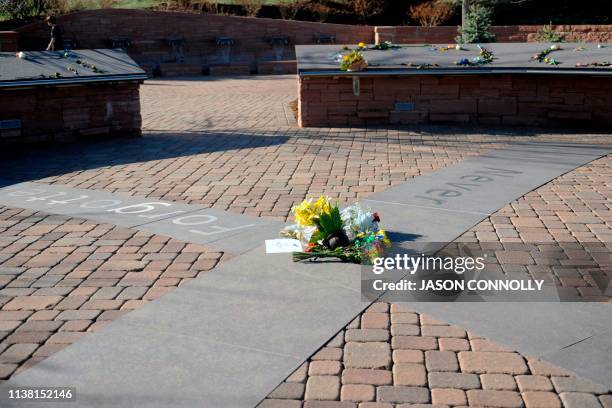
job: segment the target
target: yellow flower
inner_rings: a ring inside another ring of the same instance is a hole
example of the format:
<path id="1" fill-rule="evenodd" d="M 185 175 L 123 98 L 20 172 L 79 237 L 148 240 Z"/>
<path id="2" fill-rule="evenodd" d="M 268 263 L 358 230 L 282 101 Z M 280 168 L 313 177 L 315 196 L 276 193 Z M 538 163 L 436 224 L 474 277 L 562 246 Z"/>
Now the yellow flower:
<path id="1" fill-rule="evenodd" d="M 366 44 L 363 42 L 359 42 L 358 45 L 359 48 L 366 48 Z"/>
<path id="2" fill-rule="evenodd" d="M 385 230 L 383 229 L 379 229 L 378 233 L 381 237 L 382 235 L 382 242 L 386 247 L 391 246 L 391 242 L 387 235 Z"/>
<path id="3" fill-rule="evenodd" d="M 314 224 L 313 218 L 316 217 L 311 205 L 311 199 L 305 200 L 297 206 L 294 206 L 292 209 L 295 215 L 295 219 L 296 223 L 300 226 L 310 226 Z"/>
<path id="4" fill-rule="evenodd" d="M 322 195 L 319 198 L 313 205 L 315 214 L 318 216 L 325 213 L 327 214 L 331 213 L 331 205 L 328 198 L 327 197 Z"/>
<path id="5" fill-rule="evenodd" d="M 348 61 L 350 57 L 348 54 L 346 55 L 344 55 L 343 58 L 344 61 Z"/>

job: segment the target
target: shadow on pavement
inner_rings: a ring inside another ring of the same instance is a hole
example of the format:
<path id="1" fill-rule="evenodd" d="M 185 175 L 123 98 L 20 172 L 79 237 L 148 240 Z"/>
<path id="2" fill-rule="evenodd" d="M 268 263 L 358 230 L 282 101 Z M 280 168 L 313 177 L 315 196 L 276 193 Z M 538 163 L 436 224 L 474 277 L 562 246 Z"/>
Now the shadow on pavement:
<path id="1" fill-rule="evenodd" d="M 47 177 L 86 170 L 126 164 L 137 163 L 209 153 L 273 146 L 285 143 L 290 137 L 279 134 L 268 135 L 238 132 L 213 131 L 196 133 L 146 133 L 142 138 L 120 139 L 39 146 L 24 147 L 0 152 L 0 188 L 20 182 L 32 181 Z"/>

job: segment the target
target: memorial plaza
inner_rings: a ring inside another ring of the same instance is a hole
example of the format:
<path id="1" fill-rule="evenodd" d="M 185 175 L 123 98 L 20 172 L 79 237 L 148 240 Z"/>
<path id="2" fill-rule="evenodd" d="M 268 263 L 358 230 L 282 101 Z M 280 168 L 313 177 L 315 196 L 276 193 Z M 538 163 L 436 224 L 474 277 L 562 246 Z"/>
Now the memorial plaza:
<path id="1" fill-rule="evenodd" d="M 608 68 L 579 66 L 578 60 L 549 75 L 554 66 L 535 68 L 515 55 L 538 52 L 538 44 L 492 45 L 503 72 L 438 70 L 422 56 L 443 48 L 379 50 L 392 27 L 377 27 L 366 45 L 346 44 L 376 53 L 371 63 L 397 58 L 392 67 L 340 72 L 334 66 L 342 41 L 304 43 L 290 59 L 230 60 L 223 48 L 240 46 L 220 35 L 212 45 L 216 57 L 206 69 L 189 58 L 154 66 L 148 62 L 150 41 L 133 53 L 92 46 L 57 59 L 42 51 L 23 56 L 1 52 L 0 57 L 0 140 L 8 141 L 0 154 L 0 406 L 345 408 L 480 407 L 612 408 L 612 139 L 609 132 L 612 88 Z M 524 296 L 475 293 L 476 284 L 441 285 L 447 300 L 397 295 L 392 288 L 411 279 L 409 270 L 395 265 L 372 271 L 372 266 L 326 260 L 292 262 L 291 254 L 270 252 L 266 245 L 297 218 L 300 202 L 322 196 L 344 208 L 359 203 L 373 210 L 391 243 L 389 253 L 425 255 L 455 248 L 487 265 L 487 283 L 478 290 L 513 288 Z M 20 401 L 10 396 L 13 389 L 67 388 L 76 394 L 73 401 Z M 69 14 L 64 26 L 86 32 L 95 12 L 83 12 L 84 23 Z M 40 74 L 24 72 L 22 60 L 52 68 Z M 164 47 L 182 53 L 182 40 L 164 38 Z M 364 28 L 347 28 L 336 36 L 368 36 Z M 40 24 L 20 31 L 26 42 L 36 38 Z M 399 62 L 404 54 L 419 55 L 418 67 Z M 383 289 L 366 290 L 370 279 L 386 279 Z M 588 54 L 605 58 L 608 42 Z M 568 43 L 559 58 L 580 46 Z M 436 64 L 452 64 L 445 53 Z M 248 75 L 255 62 L 259 75 Z M 505 66 L 504 54 L 515 56 Z"/>

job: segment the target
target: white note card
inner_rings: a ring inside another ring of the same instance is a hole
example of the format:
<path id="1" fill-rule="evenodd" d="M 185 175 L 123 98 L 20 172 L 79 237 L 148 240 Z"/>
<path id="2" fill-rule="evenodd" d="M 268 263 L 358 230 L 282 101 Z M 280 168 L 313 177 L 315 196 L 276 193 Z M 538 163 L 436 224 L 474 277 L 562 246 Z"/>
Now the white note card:
<path id="1" fill-rule="evenodd" d="M 274 239 L 265 241 L 266 249 L 266 253 L 281 253 L 302 252 L 303 248 L 299 240 L 293 239 Z"/>

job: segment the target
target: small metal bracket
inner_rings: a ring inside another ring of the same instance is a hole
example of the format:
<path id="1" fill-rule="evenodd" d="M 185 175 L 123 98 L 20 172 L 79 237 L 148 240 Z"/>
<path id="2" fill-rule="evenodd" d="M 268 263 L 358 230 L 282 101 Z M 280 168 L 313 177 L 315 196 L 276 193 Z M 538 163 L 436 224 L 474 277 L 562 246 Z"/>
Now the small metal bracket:
<path id="1" fill-rule="evenodd" d="M 360 94 L 360 78 L 357 76 L 353 76 L 352 80 L 353 88 L 353 92 L 355 96 L 359 96 Z"/>

